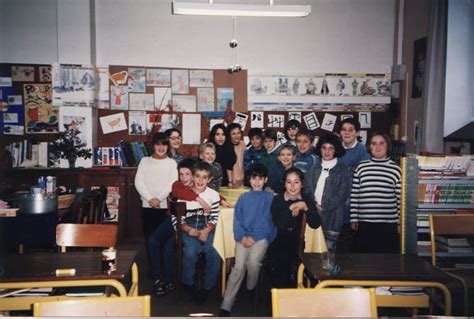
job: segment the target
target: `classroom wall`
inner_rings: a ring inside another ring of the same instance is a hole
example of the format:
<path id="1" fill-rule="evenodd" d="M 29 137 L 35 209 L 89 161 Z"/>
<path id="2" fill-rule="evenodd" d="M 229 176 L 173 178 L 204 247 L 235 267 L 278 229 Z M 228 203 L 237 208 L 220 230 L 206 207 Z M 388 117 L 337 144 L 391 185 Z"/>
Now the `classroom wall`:
<path id="1" fill-rule="evenodd" d="M 171 0 L 0 0 L 1 9 L 1 30 L 0 35 L 8 46 L 0 46 L 1 62 L 60 63 L 88 63 L 96 58 L 97 65 L 119 64 L 199 68 L 225 68 L 231 64 L 231 51 L 228 44 L 232 37 L 232 19 L 228 17 L 171 16 Z M 237 18 L 238 62 L 251 72 L 388 72 L 393 62 L 396 0 L 317 0 L 299 0 L 295 1 L 275 1 L 275 4 L 312 4 L 312 14 L 307 18 Z M 247 1 L 242 0 L 238 2 L 269 3 L 265 0 Z M 95 11 L 95 21 L 89 21 L 90 11 Z M 233 0 L 219 0 L 219 2 L 237 2 Z"/>

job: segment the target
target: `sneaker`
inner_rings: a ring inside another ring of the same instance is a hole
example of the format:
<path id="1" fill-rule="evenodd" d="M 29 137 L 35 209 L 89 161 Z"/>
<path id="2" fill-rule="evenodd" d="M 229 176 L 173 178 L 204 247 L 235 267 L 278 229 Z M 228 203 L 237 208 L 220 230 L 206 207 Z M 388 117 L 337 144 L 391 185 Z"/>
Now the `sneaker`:
<path id="1" fill-rule="evenodd" d="M 161 296 L 165 294 L 165 286 L 163 281 L 159 279 L 158 279 L 154 281 L 152 292 L 154 295 Z"/>
<path id="2" fill-rule="evenodd" d="M 221 308 L 219 311 L 218 316 L 219 317 L 230 317 L 230 311 L 226 310 Z"/>

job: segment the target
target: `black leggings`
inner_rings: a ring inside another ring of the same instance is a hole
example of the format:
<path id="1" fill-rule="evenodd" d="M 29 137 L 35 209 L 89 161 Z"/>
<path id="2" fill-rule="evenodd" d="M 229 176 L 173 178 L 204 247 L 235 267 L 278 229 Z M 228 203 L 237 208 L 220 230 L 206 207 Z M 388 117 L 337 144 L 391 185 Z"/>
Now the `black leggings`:
<path id="1" fill-rule="evenodd" d="M 399 240 L 399 235 L 397 229 L 397 224 L 393 223 L 380 223 L 358 222 L 358 230 L 356 233 L 356 251 L 359 253 L 400 253 Z"/>

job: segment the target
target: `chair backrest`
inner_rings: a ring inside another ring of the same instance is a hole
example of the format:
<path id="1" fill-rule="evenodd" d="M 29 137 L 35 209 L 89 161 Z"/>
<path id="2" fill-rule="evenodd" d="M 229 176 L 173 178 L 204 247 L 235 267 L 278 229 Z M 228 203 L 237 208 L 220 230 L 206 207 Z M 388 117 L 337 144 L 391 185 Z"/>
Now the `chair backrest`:
<path id="1" fill-rule="evenodd" d="M 434 266 L 436 266 L 436 235 L 463 235 L 470 236 L 474 235 L 474 214 L 468 214 L 430 214 L 430 228 L 431 250 L 431 261 Z"/>
<path id="2" fill-rule="evenodd" d="M 332 288 L 316 289 L 272 289 L 272 316 L 275 317 L 339 317 L 377 317 L 377 312 L 374 289 L 365 289 L 359 288 L 355 289 L 347 288 Z"/>
<path id="3" fill-rule="evenodd" d="M 47 302 L 42 302 L 34 303 L 33 308 L 33 316 L 81 316 L 92 316 L 103 317 L 107 316 L 150 317 L 150 296 L 140 296 L 138 297 L 120 297 L 76 299 Z"/>
<path id="4" fill-rule="evenodd" d="M 62 252 L 64 247 L 115 247 L 117 240 L 117 236 L 118 230 L 117 225 L 113 224 L 58 224 L 56 228 L 56 244 L 62 248 Z"/>
<path id="5" fill-rule="evenodd" d="M 180 233 L 180 228 L 182 217 L 186 215 L 186 202 L 181 202 L 168 198 L 168 204 L 169 210 L 172 215 L 176 217 L 177 221 L 176 228 L 177 228 L 176 235 L 176 258 L 175 263 L 176 261 L 176 271 L 175 286 L 177 290 L 180 285 L 182 258 L 183 243 L 181 234 Z"/>

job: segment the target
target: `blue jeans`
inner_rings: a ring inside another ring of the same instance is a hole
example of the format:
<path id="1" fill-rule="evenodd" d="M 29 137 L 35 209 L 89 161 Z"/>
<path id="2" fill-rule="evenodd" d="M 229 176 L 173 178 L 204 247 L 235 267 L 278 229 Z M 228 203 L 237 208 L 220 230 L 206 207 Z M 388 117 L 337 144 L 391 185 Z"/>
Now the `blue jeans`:
<path id="1" fill-rule="evenodd" d="M 162 278 L 165 283 L 170 283 L 174 281 L 175 271 L 175 251 L 176 253 L 175 244 L 176 241 L 175 236 L 175 232 L 170 218 L 166 218 L 155 230 L 148 238 L 148 246 L 149 250 L 151 267 L 152 267 L 151 272 L 155 278 Z"/>
<path id="2" fill-rule="evenodd" d="M 209 290 L 213 288 L 217 283 L 219 273 L 221 264 L 221 258 L 213 246 L 214 231 L 211 231 L 205 243 L 203 243 L 195 237 L 190 236 L 186 233 L 182 232 L 183 246 L 184 244 L 183 251 L 182 263 L 181 280 L 184 285 L 193 285 L 194 282 L 195 268 L 199 253 L 202 251 L 206 254 L 206 262 L 203 287 L 204 289 Z"/>

